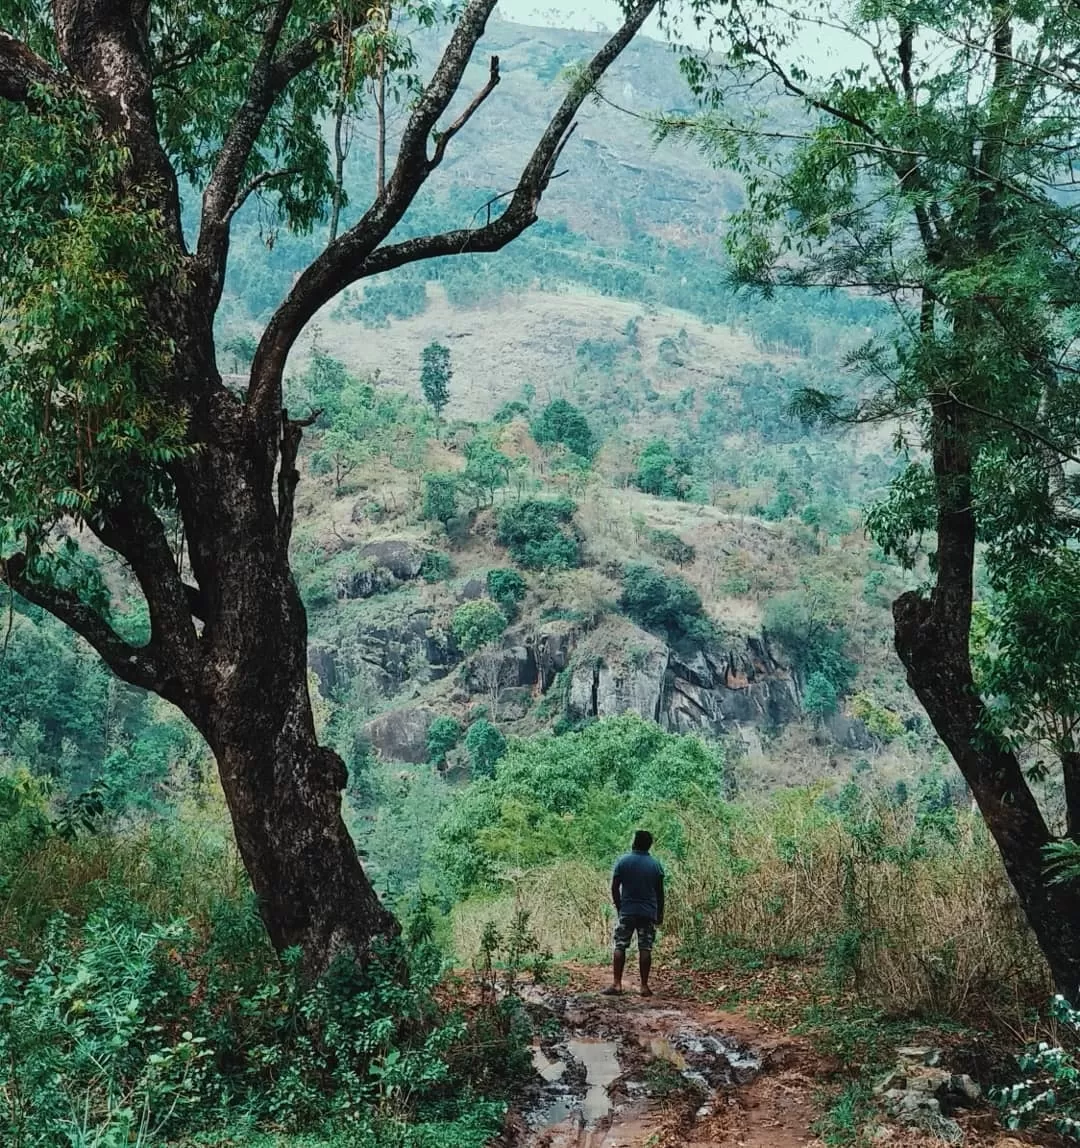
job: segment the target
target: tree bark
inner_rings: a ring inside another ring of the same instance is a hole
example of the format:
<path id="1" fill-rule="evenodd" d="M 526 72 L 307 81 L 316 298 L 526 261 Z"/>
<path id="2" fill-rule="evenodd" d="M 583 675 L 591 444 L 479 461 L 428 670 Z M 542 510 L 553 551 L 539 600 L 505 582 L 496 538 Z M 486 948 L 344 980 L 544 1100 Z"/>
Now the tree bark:
<path id="1" fill-rule="evenodd" d="M 976 537 L 976 523 L 972 500 L 970 433 L 963 409 L 949 395 L 931 399 L 932 454 L 937 491 L 937 580 L 928 599 L 909 591 L 894 602 L 895 643 L 909 683 L 956 762 L 999 849 L 1005 869 L 1046 960 L 1057 989 L 1072 1002 L 1080 1001 L 1080 893 L 1075 884 L 1053 885 L 1047 881 L 1043 849 L 1053 839 L 1014 754 L 994 741 L 974 682 L 969 647 Z"/>

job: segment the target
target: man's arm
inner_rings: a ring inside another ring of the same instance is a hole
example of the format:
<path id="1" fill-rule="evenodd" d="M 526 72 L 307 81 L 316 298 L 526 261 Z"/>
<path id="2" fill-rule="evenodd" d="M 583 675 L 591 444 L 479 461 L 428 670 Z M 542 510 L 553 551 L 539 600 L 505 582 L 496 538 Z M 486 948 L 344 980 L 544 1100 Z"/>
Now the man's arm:
<path id="1" fill-rule="evenodd" d="M 611 895 L 612 901 L 617 913 L 621 913 L 621 881 L 617 871 L 613 874 L 611 886 Z"/>
<path id="2" fill-rule="evenodd" d="M 657 925 L 663 924 L 665 906 L 664 883 L 664 876 L 661 870 L 657 876 Z"/>

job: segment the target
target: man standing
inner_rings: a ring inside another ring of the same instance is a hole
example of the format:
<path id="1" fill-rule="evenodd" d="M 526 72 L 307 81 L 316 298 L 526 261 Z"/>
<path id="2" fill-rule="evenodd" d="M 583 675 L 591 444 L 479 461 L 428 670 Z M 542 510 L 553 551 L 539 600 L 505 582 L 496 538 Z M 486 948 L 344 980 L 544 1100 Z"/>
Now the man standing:
<path id="1" fill-rule="evenodd" d="M 613 985 L 603 991 L 605 996 L 622 994 L 622 981 L 627 949 L 633 934 L 637 932 L 641 996 L 652 996 L 649 982 L 653 947 L 657 926 L 663 924 L 664 908 L 664 873 L 662 867 L 649 853 L 654 838 L 647 830 L 636 830 L 631 852 L 620 857 L 614 866 L 611 889 L 612 901 L 619 917 L 614 932 Z"/>

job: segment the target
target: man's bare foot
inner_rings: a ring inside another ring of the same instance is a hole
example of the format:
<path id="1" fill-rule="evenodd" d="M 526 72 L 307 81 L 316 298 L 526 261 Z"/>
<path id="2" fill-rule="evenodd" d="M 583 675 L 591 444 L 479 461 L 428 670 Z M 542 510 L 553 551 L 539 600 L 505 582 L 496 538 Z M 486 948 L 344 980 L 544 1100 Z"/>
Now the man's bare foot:
<path id="1" fill-rule="evenodd" d="M 641 988 L 641 997 L 650 997 L 654 995 L 653 990 L 647 985 L 643 985 Z"/>
<path id="2" fill-rule="evenodd" d="M 623 995 L 623 989 L 619 986 L 611 986 L 601 991 L 600 995 L 611 996 Z"/>

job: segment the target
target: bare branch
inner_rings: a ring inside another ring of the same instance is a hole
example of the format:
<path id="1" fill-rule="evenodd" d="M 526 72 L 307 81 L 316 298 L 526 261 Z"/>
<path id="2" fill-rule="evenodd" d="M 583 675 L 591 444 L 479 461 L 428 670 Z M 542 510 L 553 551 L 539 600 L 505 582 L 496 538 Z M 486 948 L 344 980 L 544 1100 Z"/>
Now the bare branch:
<path id="1" fill-rule="evenodd" d="M 57 88 L 64 86 L 64 78 L 19 40 L 0 28 L 0 99 L 20 103 L 31 103 L 33 98 L 32 93 L 34 87 L 41 85 Z"/>
<path id="2" fill-rule="evenodd" d="M 538 206 L 582 103 L 655 8 L 658 0 L 639 0 L 622 25 L 591 60 L 555 112 L 523 170 L 505 213 L 482 229 L 462 230 L 403 242 L 384 249 L 379 247 L 398 223 L 432 169 L 426 150 L 431 131 L 453 96 L 494 4 L 494 0 L 473 0 L 461 16 L 454 35 L 431 82 L 419 100 L 403 134 L 396 166 L 383 195 L 379 196 L 360 221 L 330 244 L 301 276 L 265 330 L 253 364 L 247 402 L 249 415 L 270 426 L 280 407 L 281 381 L 286 358 L 297 337 L 319 308 L 352 283 L 383 270 L 437 254 L 453 254 L 468 250 L 498 250 L 536 221 Z"/>
<path id="3" fill-rule="evenodd" d="M 46 610 L 86 640 L 100 655 L 117 676 L 130 684 L 156 692 L 163 692 L 165 677 L 153 646 L 137 647 L 125 641 L 97 611 L 82 601 L 72 592 L 33 580 L 28 573 L 26 555 L 17 554 L 6 560 L 0 558 L 0 577 L 9 587 L 28 601 Z"/>
<path id="4" fill-rule="evenodd" d="M 228 224 L 232 218 L 241 208 L 249 197 L 262 187 L 276 179 L 300 174 L 300 168 L 284 168 L 265 171 L 255 177 L 239 191 L 235 200 L 227 212 L 223 222 Z"/>
<path id="5" fill-rule="evenodd" d="M 498 56 L 492 56 L 490 62 L 489 79 L 458 118 L 442 133 L 438 133 L 435 151 L 428 166 L 432 170 L 440 164 L 450 141 L 468 122 L 471 117 L 491 93 L 500 81 L 499 62 Z"/>
<path id="6" fill-rule="evenodd" d="M 240 184 L 248 159 L 273 104 L 295 74 L 279 73 L 274 67 L 274 57 L 294 0 L 277 0 L 263 30 L 262 42 L 249 79 L 246 97 L 235 117 L 222 145 L 213 173 L 204 192 L 197 256 L 207 264 L 219 291 L 224 278 L 229 222 L 239 200 Z"/>

